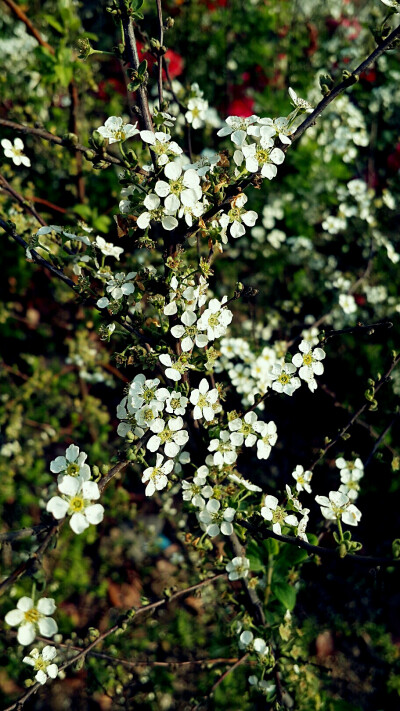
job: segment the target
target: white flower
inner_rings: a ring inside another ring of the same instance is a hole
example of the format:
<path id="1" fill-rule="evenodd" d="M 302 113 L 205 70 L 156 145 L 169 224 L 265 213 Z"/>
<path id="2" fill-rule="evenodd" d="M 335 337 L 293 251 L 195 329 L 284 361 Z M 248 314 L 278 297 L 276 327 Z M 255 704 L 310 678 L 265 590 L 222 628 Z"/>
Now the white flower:
<path id="1" fill-rule="evenodd" d="M 243 192 L 232 203 L 232 207 L 226 215 L 225 213 L 218 219 L 221 225 L 225 230 L 231 222 L 230 233 L 233 238 L 238 238 L 245 234 L 245 228 L 242 223 L 249 227 L 253 227 L 257 219 L 258 215 L 255 211 L 249 211 L 243 210 L 248 198 Z"/>
<path id="2" fill-rule="evenodd" d="M 352 525 L 357 525 L 362 515 L 358 508 L 351 504 L 349 497 L 345 494 L 338 491 L 331 491 L 328 498 L 324 496 L 316 496 L 315 498 L 316 502 L 320 505 L 323 516 L 329 520 L 333 520 L 342 519 L 345 524 Z"/>
<path id="3" fill-rule="evenodd" d="M 158 357 L 160 361 L 165 367 L 165 373 L 166 377 L 176 382 L 177 382 L 182 378 L 182 374 L 190 367 L 180 358 L 174 362 L 169 354 L 163 354 Z"/>
<path id="4" fill-rule="evenodd" d="M 218 399 L 218 390 L 215 388 L 209 391 L 209 382 L 204 378 L 200 381 L 199 388 L 192 391 L 190 395 L 190 402 L 195 406 L 193 412 L 193 418 L 197 420 L 203 417 L 208 421 L 214 420 L 215 410 L 213 407 Z"/>
<path id="5" fill-rule="evenodd" d="M 156 459 L 156 465 L 153 467 L 148 467 L 143 473 L 142 482 L 144 483 L 148 482 L 145 491 L 145 496 L 152 496 L 156 490 L 162 490 L 167 485 L 168 481 L 167 476 L 172 470 L 174 465 L 173 460 L 167 459 L 164 464 L 162 464 L 164 459 L 162 455 L 157 454 Z"/>
<path id="6" fill-rule="evenodd" d="M 208 339 L 206 335 L 198 332 L 199 324 L 194 325 L 197 320 L 196 314 L 191 310 L 189 311 L 184 311 L 181 317 L 181 321 L 183 325 L 176 325 L 171 328 L 171 334 L 176 338 L 181 339 L 181 347 L 183 352 L 188 352 L 192 350 L 195 344 L 199 347 L 204 347 L 208 344 Z"/>
<path id="7" fill-rule="evenodd" d="M 166 400 L 165 407 L 166 412 L 176 415 L 184 415 L 188 404 L 188 398 L 184 396 L 177 390 L 171 392 L 170 397 Z"/>
<path id="8" fill-rule="evenodd" d="M 166 165 L 164 169 L 165 176 L 168 178 L 169 182 L 161 180 L 157 181 L 155 188 L 155 193 L 160 197 L 164 198 L 165 209 L 170 213 L 174 213 L 182 206 L 193 207 L 202 195 L 202 191 L 200 187 L 200 178 L 194 169 L 189 169 L 183 172 L 182 166 L 175 162 L 171 162 Z"/>
<path id="9" fill-rule="evenodd" d="M 296 480 L 296 488 L 298 492 L 305 490 L 306 492 L 311 493 L 311 489 L 310 482 L 312 478 L 312 471 L 304 471 L 304 467 L 301 465 L 297 465 L 295 469 L 292 473 L 292 477 Z"/>
<path id="10" fill-rule="evenodd" d="M 293 104 L 296 108 L 300 108 L 304 110 L 309 113 L 313 111 L 314 110 L 312 106 L 306 100 L 299 98 L 294 90 L 290 87 L 289 87 L 288 91 L 291 99 L 292 99 Z"/>
<path id="11" fill-rule="evenodd" d="M 245 118 L 234 116 L 228 116 L 225 122 L 227 124 L 217 132 L 218 137 L 230 136 L 233 143 L 238 146 L 242 146 L 249 132 L 249 127 L 259 119 L 256 115 L 253 115 Z"/>
<path id="12" fill-rule="evenodd" d="M 162 226 L 166 231 L 170 231 L 176 228 L 178 224 L 178 222 L 175 217 L 171 216 L 163 207 L 160 207 L 160 198 L 155 193 L 151 193 L 144 199 L 143 203 L 147 210 L 140 215 L 137 220 L 137 224 L 140 229 L 145 230 L 149 225 L 152 220 L 157 221 L 161 221 Z"/>
<path id="13" fill-rule="evenodd" d="M 186 223 L 190 228 L 193 224 L 193 218 L 197 219 L 202 215 L 205 210 L 205 206 L 200 202 L 196 202 L 194 205 L 190 206 L 182 205 L 178 212 L 178 217 L 180 218 L 184 217 Z"/>
<path id="14" fill-rule="evenodd" d="M 287 511 L 282 507 L 278 507 L 278 499 L 271 495 L 267 495 L 264 501 L 264 505 L 261 509 L 261 514 L 264 519 L 272 522 L 272 529 L 274 533 L 281 535 L 281 525 L 285 524 L 294 527 L 298 525 L 298 521 L 296 516 L 287 513 Z"/>
<path id="15" fill-rule="evenodd" d="M 256 492 L 261 492 L 262 488 L 256 485 L 251 483 L 251 482 L 236 474 L 233 473 L 228 475 L 228 478 L 232 481 L 242 486 L 249 491 Z"/>
<path id="16" fill-rule="evenodd" d="M 160 401 L 155 401 L 153 400 L 151 404 L 147 405 L 147 404 L 135 412 L 135 418 L 137 423 L 141 428 L 145 428 L 149 427 L 152 422 L 159 416 L 160 411 L 163 411 L 164 403 Z"/>
<path id="17" fill-rule="evenodd" d="M 188 435 L 187 431 L 182 429 L 184 424 L 181 416 L 174 418 L 170 418 L 168 422 L 158 417 L 150 426 L 150 430 L 154 433 L 147 443 L 147 448 L 151 451 L 156 452 L 162 444 L 164 446 L 164 452 L 166 456 L 172 458 L 176 457 L 179 452 L 180 448 L 186 444 L 188 440 Z"/>
<path id="18" fill-rule="evenodd" d="M 257 439 L 254 426 L 257 421 L 257 416 L 253 411 L 246 413 L 243 419 L 239 418 L 230 421 L 228 425 L 229 429 L 232 433 L 230 436 L 231 440 L 236 447 L 240 446 L 244 443 L 246 447 L 250 447 L 254 445 Z"/>
<path id="19" fill-rule="evenodd" d="M 57 496 L 51 498 L 47 503 L 46 510 L 53 514 L 56 519 L 63 519 L 67 514 L 71 516 L 70 521 L 70 527 L 76 534 L 80 534 L 91 524 L 97 525 L 103 520 L 104 514 L 104 509 L 102 505 L 98 504 L 92 504 L 92 501 L 100 498 L 100 491 L 97 483 L 90 481 L 82 481 L 69 475 L 65 475 L 61 483 L 58 484 L 58 488 L 63 497 Z"/>
<path id="20" fill-rule="evenodd" d="M 215 499 L 210 499 L 203 510 L 198 515 L 197 513 L 198 518 L 205 526 L 206 533 L 211 537 L 217 536 L 220 532 L 225 535 L 229 535 L 233 533 L 233 529 L 232 522 L 236 513 L 234 508 L 229 507 L 221 511 L 220 512 L 221 502 Z"/>
<path id="21" fill-rule="evenodd" d="M 351 314 L 357 312 L 357 305 L 354 296 L 351 294 L 343 294 L 343 293 L 339 295 L 339 304 L 343 311 L 347 314 Z"/>
<path id="22" fill-rule="evenodd" d="M 252 644 L 254 636 L 252 632 L 250 630 L 246 630 L 241 633 L 239 640 L 239 648 L 245 648 Z"/>
<path id="23" fill-rule="evenodd" d="M 280 117 L 275 119 L 267 118 L 260 118 L 257 123 L 262 126 L 268 126 L 272 132 L 269 134 L 272 138 L 274 135 L 278 135 L 278 137 L 282 143 L 287 145 L 291 145 L 291 140 L 289 137 L 293 132 L 294 129 L 291 128 L 289 124 L 288 118 L 284 117 Z M 263 128 L 261 128 L 259 136 L 263 136 Z"/>
<path id="24" fill-rule="evenodd" d="M 216 466 L 221 467 L 225 464 L 231 465 L 236 461 L 237 455 L 235 446 L 231 441 L 229 431 L 220 431 L 220 439 L 212 439 L 207 449 L 211 452 L 215 452 L 213 456 L 213 464 Z"/>
<path id="25" fill-rule="evenodd" d="M 187 501 L 191 501 L 192 505 L 201 508 L 205 507 L 205 498 L 210 498 L 213 493 L 213 488 L 207 484 L 207 477 L 209 470 L 207 466 L 203 465 L 197 471 L 195 476 L 191 482 L 183 481 L 182 486 L 183 491 L 182 494 L 183 500 Z"/>
<path id="26" fill-rule="evenodd" d="M 106 291 L 111 295 L 112 299 L 117 300 L 121 299 L 123 297 L 134 293 L 135 289 L 135 286 L 132 282 L 135 278 L 137 274 L 136 272 L 130 272 L 127 274 L 121 273 L 115 274 L 112 278 L 107 281 Z"/>
<path id="27" fill-rule="evenodd" d="M 241 165 L 244 157 L 246 164 L 246 168 L 249 172 L 256 173 L 261 169 L 261 176 L 271 180 L 277 175 L 277 170 L 276 166 L 282 164 L 286 156 L 281 149 L 268 146 L 258 145 L 253 143 L 249 146 L 243 146 L 240 151 L 235 151 L 234 158 L 237 165 Z"/>
<path id="28" fill-rule="evenodd" d="M 46 683 L 48 677 L 55 679 L 58 674 L 58 666 L 53 661 L 57 654 L 56 648 L 47 644 L 40 653 L 37 648 L 32 649 L 28 656 L 25 656 L 22 661 L 27 664 L 34 667 L 36 681 L 43 685 Z"/>
<path id="29" fill-rule="evenodd" d="M 96 246 L 99 248 L 103 255 L 107 256 L 111 256 L 119 260 L 121 255 L 124 251 L 123 248 L 115 246 L 114 244 L 107 242 L 102 236 L 97 236 L 95 242 Z"/>
<path id="30" fill-rule="evenodd" d="M 171 136 L 163 132 L 154 132 L 147 130 L 141 130 L 140 135 L 142 140 L 150 145 L 153 152 L 158 156 L 157 160 L 158 166 L 166 165 L 169 161 L 169 156 L 176 156 L 182 154 L 182 148 L 175 142 L 171 140 Z"/>
<path id="31" fill-rule="evenodd" d="M 228 578 L 233 581 L 239 579 L 248 577 L 250 568 L 250 560 L 243 556 L 238 556 L 234 558 L 226 565 L 225 570 L 229 573 Z"/>
<path id="32" fill-rule="evenodd" d="M 24 596 L 20 598 L 17 604 L 17 608 L 8 612 L 5 617 L 5 622 L 11 626 L 19 626 L 17 637 L 19 643 L 25 646 L 31 644 L 35 638 L 36 634 L 36 628 L 38 628 L 41 635 L 47 637 L 51 637 L 58 632 L 58 628 L 57 624 L 49 615 L 53 614 L 56 608 L 54 599 L 50 598 L 42 598 L 35 604 L 32 598 Z"/>
<path id="33" fill-rule="evenodd" d="M 123 125 L 123 120 L 121 117 L 111 116 L 105 122 L 104 126 L 99 127 L 97 130 L 103 137 L 108 139 L 110 144 L 124 141 L 139 133 L 137 126 L 137 122 L 135 125 L 129 124 Z"/>
<path id="34" fill-rule="evenodd" d="M 21 139 L 18 137 L 14 139 L 14 144 L 8 139 L 2 139 L 1 144 L 4 150 L 4 153 L 7 158 L 12 158 L 14 164 L 18 166 L 22 164 L 27 167 L 31 167 L 31 162 L 29 158 L 23 154 L 24 149 L 24 145 Z"/>
<path id="35" fill-rule="evenodd" d="M 299 345 L 300 353 L 295 354 L 292 359 L 292 363 L 299 369 L 299 377 L 309 383 L 314 380 L 314 375 L 321 375 L 324 371 L 324 367 L 321 362 L 326 356 L 325 352 L 320 348 L 313 349 L 310 343 L 303 339 Z M 314 389 L 313 387 L 309 389 Z"/>
<path id="36" fill-rule="evenodd" d="M 275 423 L 271 420 L 269 423 L 258 421 L 254 426 L 255 431 L 260 435 L 260 439 L 257 440 L 257 455 L 258 459 L 267 459 L 270 454 L 272 446 L 274 446 L 277 440 L 277 428 Z"/>
<path id="37" fill-rule="evenodd" d="M 395 9 L 397 11 L 395 12 L 400 12 L 400 4 L 398 0 L 381 0 L 381 2 L 387 6 Z"/>
<path id="38" fill-rule="evenodd" d="M 65 456 L 59 456 L 50 463 L 50 471 L 59 474 L 58 480 L 59 484 L 62 480 L 64 475 L 68 475 L 73 477 L 77 477 L 82 481 L 88 481 L 91 477 L 91 471 L 89 465 L 85 463 L 87 458 L 87 454 L 80 451 L 78 446 L 72 444 L 66 449 Z"/>
<path id="39" fill-rule="evenodd" d="M 216 299 L 211 299 L 208 304 L 208 306 L 198 320 L 197 325 L 198 329 L 207 332 L 208 340 L 213 340 L 222 336 L 226 333 L 227 327 L 231 323 L 233 316 L 232 312 L 228 309 L 222 306 L 227 299 L 225 296 L 221 302 Z"/>
<path id="40" fill-rule="evenodd" d="M 204 124 L 207 108 L 208 110 L 208 101 L 200 98 L 190 98 L 188 104 L 188 110 L 185 115 L 186 121 L 195 129 L 201 128 Z"/>
<path id="41" fill-rule="evenodd" d="M 159 407 L 159 403 L 163 404 L 170 394 L 166 388 L 159 388 L 160 380 L 157 378 L 147 380 L 144 374 L 137 374 L 129 387 L 128 404 L 128 410 L 133 414 L 145 405 L 159 409 L 163 409 Z"/>
<path id="42" fill-rule="evenodd" d="M 196 171 L 200 177 L 204 177 L 208 172 L 213 173 L 215 166 L 219 163 L 220 159 L 220 155 L 210 152 L 210 154 L 204 152 L 208 149 L 205 149 L 200 159 L 195 163 L 188 165 L 188 169 L 192 168 L 196 170 Z"/>
<path id="43" fill-rule="evenodd" d="M 271 379 L 273 380 L 272 389 L 280 393 L 284 393 L 291 396 L 296 389 L 300 387 L 301 383 L 299 377 L 293 377 L 293 375 L 296 371 L 296 367 L 290 363 L 285 363 L 281 365 L 276 363 L 272 366 L 271 373 Z"/>

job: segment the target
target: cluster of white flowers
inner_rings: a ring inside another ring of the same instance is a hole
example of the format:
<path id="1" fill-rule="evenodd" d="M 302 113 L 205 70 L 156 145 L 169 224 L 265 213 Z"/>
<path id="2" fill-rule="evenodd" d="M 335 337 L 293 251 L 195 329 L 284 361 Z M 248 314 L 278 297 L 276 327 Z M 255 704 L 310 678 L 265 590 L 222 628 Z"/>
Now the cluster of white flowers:
<path id="1" fill-rule="evenodd" d="M 51 472 L 58 474 L 58 490 L 62 496 L 54 496 L 47 502 L 46 509 L 58 520 L 70 515 L 70 528 L 77 534 L 81 534 L 90 524 L 97 525 L 104 519 L 104 507 L 98 503 L 92 503 L 100 498 L 100 490 L 98 484 L 91 480 L 91 469 L 86 463 L 87 454 L 80 452 L 76 445 L 69 445 L 64 456 L 60 456 L 51 462 L 50 467 Z"/>
<path id="2" fill-rule="evenodd" d="M 49 638 L 54 636 L 58 631 L 57 622 L 51 617 L 57 608 L 53 598 L 41 598 L 36 603 L 32 597 L 23 596 L 18 601 L 16 609 L 10 610 L 5 617 L 5 622 L 12 627 L 18 627 L 17 638 L 20 645 L 27 646 L 33 643 L 38 631 L 41 636 Z M 58 667 L 54 662 L 57 652 L 55 647 L 46 644 L 40 652 L 37 648 L 32 649 L 28 656 L 24 657 L 22 661 L 27 664 L 31 665 L 36 673 L 35 680 L 44 685 L 48 677 L 55 679 L 58 674 Z"/>
<path id="3" fill-rule="evenodd" d="M 343 457 L 339 457 L 336 461 L 336 465 L 340 471 L 341 486 L 339 487 L 339 491 L 347 496 L 351 501 L 355 501 L 358 497 L 360 488 L 359 482 L 364 475 L 364 466 L 360 458 L 356 458 L 355 461 L 346 461 Z"/>

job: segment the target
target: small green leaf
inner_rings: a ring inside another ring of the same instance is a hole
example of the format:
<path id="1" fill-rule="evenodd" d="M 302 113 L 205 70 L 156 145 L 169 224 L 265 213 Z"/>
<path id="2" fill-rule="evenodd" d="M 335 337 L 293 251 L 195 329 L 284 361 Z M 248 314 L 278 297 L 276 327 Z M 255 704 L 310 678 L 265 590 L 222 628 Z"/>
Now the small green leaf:
<path id="1" fill-rule="evenodd" d="M 273 591 L 276 597 L 282 604 L 285 608 L 291 611 L 293 610 L 295 605 L 296 599 L 296 592 L 294 588 L 287 584 L 284 583 L 273 586 Z"/>

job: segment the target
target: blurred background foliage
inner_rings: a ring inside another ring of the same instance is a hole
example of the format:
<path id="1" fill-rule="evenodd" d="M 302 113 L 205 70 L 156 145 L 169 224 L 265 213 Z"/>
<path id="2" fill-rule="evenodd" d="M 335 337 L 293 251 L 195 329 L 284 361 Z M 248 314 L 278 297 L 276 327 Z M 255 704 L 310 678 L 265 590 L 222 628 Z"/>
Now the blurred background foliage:
<path id="1" fill-rule="evenodd" d="M 389 318 L 394 328 L 369 335 L 344 335 L 328 341 L 325 373 L 317 393 L 301 392 L 293 398 L 272 398 L 267 411 L 278 424 L 279 443 L 256 481 L 266 490 L 283 491 L 296 464 L 314 461 L 316 451 L 341 428 L 364 401 L 368 380 L 387 370 L 393 350 L 399 350 L 399 315 L 400 75 L 398 51 L 391 51 L 362 76 L 350 93 L 339 99 L 289 153 L 275 180 L 250 193 L 249 207 L 260 213 L 258 228 L 233 244 L 216 263 L 212 283 L 217 294 L 229 293 L 238 280 L 259 290 L 257 296 L 235 304 L 233 335 L 247 334 L 260 345 L 296 338 L 305 326 L 342 328 Z M 23 249 L 1 236 L 0 511 L 3 531 L 34 525 L 45 519 L 44 507 L 55 486 L 48 464 L 73 441 L 88 453 L 88 462 L 100 466 L 118 461 L 122 448 L 114 412 L 126 385 L 141 368 L 134 359 L 117 355 L 130 345 L 119 335 L 109 344 L 99 338 L 100 315 L 74 300 L 67 288 L 27 261 Z M 164 16 L 175 20 L 166 37 L 170 77 L 184 106 L 196 81 L 219 119 L 232 115 L 286 116 L 289 112 L 288 86 L 315 104 L 321 97 L 318 77 L 329 73 L 334 80 L 374 49 L 373 33 L 386 15 L 380 0 L 285 0 L 174 0 L 163 2 Z M 392 569 L 370 569 L 349 562 L 311 561 L 303 553 L 270 541 L 250 544 L 248 555 L 267 599 L 267 624 L 276 632 L 288 607 L 293 613 L 292 629 L 280 636 L 281 670 L 289 706 L 299 711 L 395 711 L 400 706 L 399 643 L 399 575 Z M 79 645 L 90 639 L 91 629 L 105 630 L 121 611 L 161 597 L 167 587 L 195 584 L 199 567 L 216 572 L 222 567 L 223 542 L 211 551 L 199 550 L 187 537 L 195 518 L 182 513 L 178 491 L 146 501 L 138 470 L 131 468 L 104 493 L 105 522 L 75 537 L 66 526 L 57 546 L 34 576 L 36 585 L 56 599 L 64 642 Z M 107 654 L 144 663 L 128 668 L 95 655 L 88 657 L 83 668 L 47 686 L 27 702 L 26 709 L 111 709 L 120 707 L 147 709 L 187 709 L 207 695 L 228 664 L 179 666 L 179 661 L 238 657 L 233 622 L 246 613 L 240 585 L 215 585 L 137 623 L 102 647 Z M 129 98 L 121 62 L 101 53 L 83 61 L 78 58 L 78 40 L 88 36 L 96 49 L 110 51 L 120 38 L 104 1 L 32 0 L 21 4 L 51 49 L 39 45 L 14 14 L 0 2 L 0 117 L 43 128 L 59 136 L 75 131 L 86 146 L 91 134 L 110 115 L 129 117 Z M 118 238 L 115 220 L 120 195 L 119 174 L 113 167 L 98 171 L 72 151 L 27 134 L 23 139 L 32 169 L 16 169 L 2 155 L 2 174 L 50 224 L 75 225 L 80 218 L 96 233 L 124 248 L 123 271 L 162 260 L 160 254 L 130 249 L 129 237 Z M 356 535 L 370 554 L 391 556 L 391 541 L 399 535 L 400 462 L 398 404 L 400 377 L 397 373 L 378 395 L 378 409 L 366 411 L 350 432 L 317 467 L 315 494 L 335 488 L 335 457 L 367 459 L 380 434 L 394 421 L 366 471 L 359 503 L 364 515 Z M 210 709 L 270 709 L 271 703 L 248 687 L 249 666 L 241 665 L 216 690 Z M 6 705 L 22 693 L 26 676 L 13 635 L 5 631 L 0 642 L 2 695 Z M 1 209 L 26 239 L 37 229 L 37 221 L 3 191 L 0 195 Z M 2 575 L 6 577 L 35 547 L 34 537 L 1 546 Z M 155 3 L 144 0 L 145 17 L 138 32 L 143 57 L 158 33 Z M 191 134 L 193 153 L 221 147 L 215 119 Z M 346 185 L 357 178 L 368 185 L 367 208 L 361 210 Z M 23 578 L 11 590 L 13 598 L 30 593 L 32 580 Z M 240 471 L 251 478 L 256 463 L 248 456 Z M 338 304 L 340 294 L 352 294 L 347 312 Z M 240 390 L 229 395 L 231 407 L 241 408 Z M 321 543 L 332 546 L 332 533 L 324 532 Z M 13 139 L 16 133 L 1 126 L 1 136 Z M 321 531 L 317 506 L 310 520 Z M 4 597 L 3 618 L 12 601 Z M 153 66 L 150 87 L 155 87 Z"/>

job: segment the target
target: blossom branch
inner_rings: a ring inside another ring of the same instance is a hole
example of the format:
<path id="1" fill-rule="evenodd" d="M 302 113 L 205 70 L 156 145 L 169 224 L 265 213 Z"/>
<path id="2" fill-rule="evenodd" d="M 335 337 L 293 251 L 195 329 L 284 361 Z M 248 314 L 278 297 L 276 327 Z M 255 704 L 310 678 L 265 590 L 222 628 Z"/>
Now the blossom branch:
<path id="1" fill-rule="evenodd" d="M 142 615 L 149 612 L 153 612 L 157 609 L 166 605 L 192 592 L 219 580 L 228 578 L 226 573 L 221 573 L 195 584 L 175 593 L 169 597 L 157 601 L 141 607 L 134 610 L 134 615 L 132 619 L 126 616 L 120 621 L 104 632 L 87 646 L 59 667 L 59 671 L 63 671 L 70 666 L 86 656 L 100 643 L 119 630 L 123 630 L 127 623 L 136 620 L 138 616 Z M 17 701 L 4 711 L 9 711 L 20 710 L 28 699 L 42 687 L 41 683 L 36 683 Z"/>
<path id="2" fill-rule="evenodd" d="M 79 143 L 71 144 L 71 141 L 66 137 L 61 138 L 49 132 L 44 129 L 23 125 L 7 119 L 0 118 L 0 125 L 16 131 L 24 135 L 33 135 L 55 144 L 70 148 L 73 148 L 73 150 L 82 152 L 89 161 L 93 153 L 92 149 Z M 108 152 L 101 155 L 101 160 L 113 164 L 122 166 L 123 164 L 122 160 Z"/>
<path id="3" fill-rule="evenodd" d="M 307 117 L 296 130 L 291 137 L 292 142 L 298 140 L 309 127 L 313 125 L 315 121 L 329 105 L 333 101 L 348 88 L 359 81 L 359 76 L 387 50 L 391 49 L 392 44 L 400 35 L 400 25 L 389 34 L 385 40 L 381 42 L 369 56 L 341 82 L 328 93 L 319 103 L 312 113 L 309 113 Z"/>
<path id="4" fill-rule="evenodd" d="M 358 81 L 359 75 L 363 72 L 381 56 L 386 50 L 391 49 L 392 44 L 400 35 L 400 26 L 393 30 L 389 36 L 381 43 L 374 50 L 349 76 L 341 82 L 326 96 L 322 99 L 313 112 L 308 114 L 306 118 L 291 136 L 291 143 L 299 139 L 307 129 L 314 125 L 316 120 L 336 98 L 346 91 L 351 86 Z M 227 188 L 224 198 L 220 203 L 213 206 L 201 216 L 202 221 L 206 222 L 212 219 L 220 210 L 229 209 L 231 202 L 240 192 L 257 179 L 258 174 L 256 173 L 239 180 Z M 189 237 L 196 232 L 199 227 L 198 223 L 186 230 L 184 239 Z M 287 152 L 289 146 L 286 145 L 281 147 L 282 152 Z"/>

